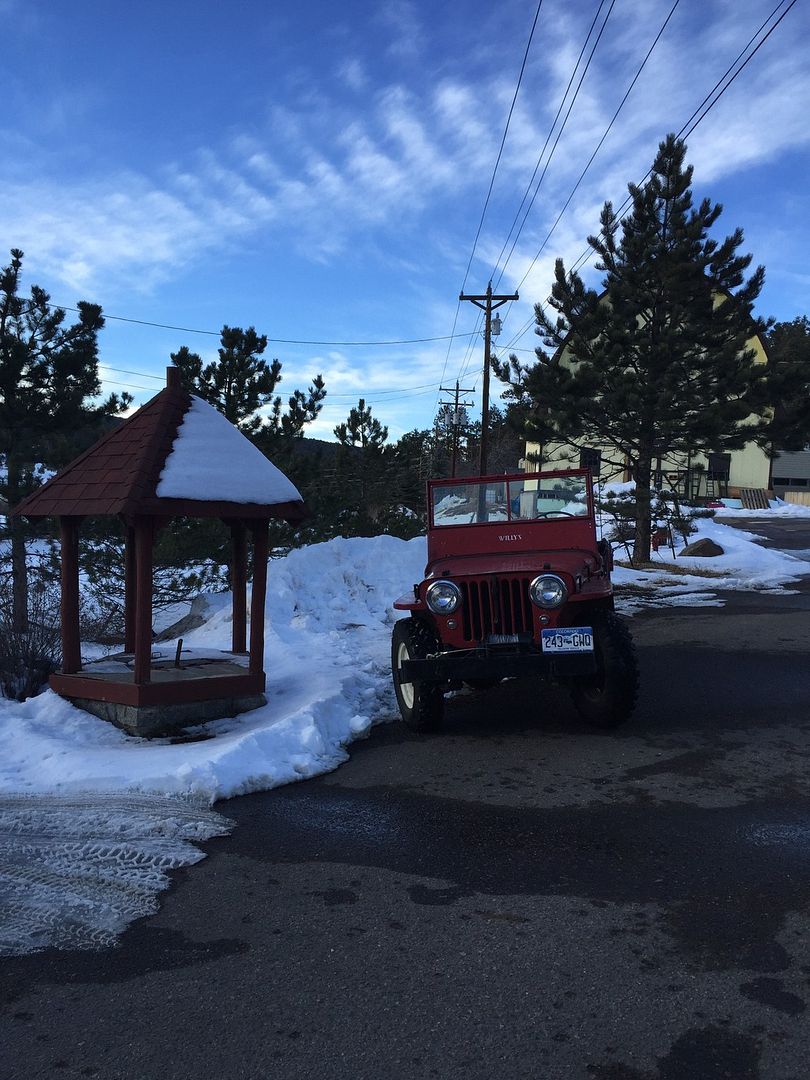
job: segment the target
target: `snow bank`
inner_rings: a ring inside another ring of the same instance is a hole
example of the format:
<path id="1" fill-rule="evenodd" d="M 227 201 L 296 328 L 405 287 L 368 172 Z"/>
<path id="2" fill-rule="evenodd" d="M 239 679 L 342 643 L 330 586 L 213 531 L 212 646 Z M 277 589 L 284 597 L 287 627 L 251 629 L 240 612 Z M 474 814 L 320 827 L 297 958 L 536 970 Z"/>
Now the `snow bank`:
<path id="1" fill-rule="evenodd" d="M 204 732 L 216 737 L 172 746 L 168 740 L 136 740 L 76 708 L 49 691 L 22 704 L 0 700 L 0 794 L 73 793 L 77 792 L 182 794 L 207 803 L 254 790 L 266 789 L 333 769 L 347 758 L 346 746 L 376 723 L 397 715 L 390 679 L 390 632 L 395 616 L 391 602 L 422 577 L 426 557 L 425 538 L 404 541 L 386 536 L 368 539 L 338 539 L 292 552 L 269 565 L 266 637 L 267 705 L 251 713 L 205 725 Z M 713 559 L 677 559 L 678 565 L 723 572 L 719 579 L 616 568 L 616 581 L 648 588 L 653 605 L 717 603 L 721 590 L 773 589 L 810 571 L 810 561 L 755 544 L 753 535 L 711 520 L 700 520 L 698 536 L 711 536 L 726 552 Z M 195 650 L 228 649 L 230 638 L 230 609 L 226 596 L 213 596 L 206 625 L 185 636 L 184 645 Z M 621 605 L 628 612 L 640 605 L 630 596 Z M 662 564 L 673 561 L 670 551 L 657 554 Z M 172 655 L 172 644 L 161 646 Z"/>
<path id="2" fill-rule="evenodd" d="M 267 706 L 236 718 L 207 724 L 204 730 L 216 738 L 171 746 L 168 740 L 136 740 L 73 706 L 49 691 L 22 704 L 0 700 L 0 793 L 143 792 L 190 795 L 208 802 L 313 776 L 335 767 L 347 758 L 345 746 L 377 721 L 393 717 L 395 709 L 390 682 L 390 632 L 394 617 L 391 602 L 422 576 L 426 559 L 425 539 L 406 541 L 384 536 L 370 539 L 338 539 L 296 551 L 269 564 L 266 638 Z M 228 648 L 231 630 L 229 606 L 221 599 L 207 624 L 183 639 L 192 649 Z"/>

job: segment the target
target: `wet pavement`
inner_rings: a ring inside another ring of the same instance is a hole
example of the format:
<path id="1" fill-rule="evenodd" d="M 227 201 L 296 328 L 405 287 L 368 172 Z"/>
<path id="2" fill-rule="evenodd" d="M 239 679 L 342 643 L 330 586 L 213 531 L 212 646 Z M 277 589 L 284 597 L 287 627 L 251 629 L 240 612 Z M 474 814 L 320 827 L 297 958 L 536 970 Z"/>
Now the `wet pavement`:
<path id="1" fill-rule="evenodd" d="M 810 1052 L 810 951 L 810 662 L 809 578 L 790 594 L 733 593 L 724 608 L 645 611 L 632 620 L 643 674 L 640 704 L 631 722 L 614 735 L 595 734 L 580 723 L 565 695 L 528 682 L 455 697 L 442 733 L 417 739 L 395 724 L 378 727 L 339 771 L 316 780 L 234 800 L 216 807 L 238 824 L 232 835 L 205 843 L 207 861 L 178 872 L 158 914 L 133 925 L 117 948 L 99 952 L 50 952 L 5 961 L 0 969 L 0 1077 L 223 1078 L 529 1077 L 553 1080 L 805 1080 Z M 810 551 L 810 528 L 788 521 L 743 524 L 779 547 Z"/>

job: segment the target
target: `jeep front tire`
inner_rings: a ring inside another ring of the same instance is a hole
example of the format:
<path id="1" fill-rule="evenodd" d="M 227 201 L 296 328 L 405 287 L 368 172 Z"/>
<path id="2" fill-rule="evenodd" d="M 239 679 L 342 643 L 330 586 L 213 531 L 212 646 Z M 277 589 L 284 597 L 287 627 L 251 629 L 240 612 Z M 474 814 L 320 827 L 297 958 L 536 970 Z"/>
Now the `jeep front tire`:
<path id="1" fill-rule="evenodd" d="M 610 611 L 593 622 L 595 655 L 597 669 L 594 675 L 577 680 L 571 687 L 571 696 L 576 709 L 587 723 L 601 729 L 613 729 L 627 720 L 632 713 L 637 700 L 639 680 L 637 657 L 630 632 L 623 620 Z"/>
<path id="2" fill-rule="evenodd" d="M 423 659 L 438 649 L 438 641 L 430 628 L 420 620 L 413 618 L 398 620 L 394 625 L 392 637 L 391 664 L 394 687 L 397 701 L 403 721 L 409 729 L 419 733 L 437 730 L 443 718 L 444 698 L 441 688 L 434 683 L 405 681 L 402 676 L 402 665 L 408 659 Z"/>

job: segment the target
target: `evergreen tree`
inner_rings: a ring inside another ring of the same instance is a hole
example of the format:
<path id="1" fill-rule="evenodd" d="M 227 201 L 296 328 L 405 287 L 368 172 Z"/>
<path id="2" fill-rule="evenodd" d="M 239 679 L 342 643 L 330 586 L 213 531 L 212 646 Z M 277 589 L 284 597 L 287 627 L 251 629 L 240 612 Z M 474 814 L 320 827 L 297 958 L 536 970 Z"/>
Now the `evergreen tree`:
<path id="1" fill-rule="evenodd" d="M 414 430 L 404 434 L 394 447 L 393 466 L 397 500 L 424 521 L 426 511 L 426 480 L 434 475 L 434 439 L 432 430 Z"/>
<path id="2" fill-rule="evenodd" d="M 341 491 L 340 535 L 374 535 L 383 530 L 378 523 L 390 509 L 393 498 L 388 467 L 394 456 L 392 448 L 384 446 L 389 430 L 374 417 L 370 408 L 362 397 L 351 410 L 346 420 L 333 429 L 341 448 L 336 459 L 336 486 Z"/>
<path id="3" fill-rule="evenodd" d="M 810 321 L 807 316 L 799 316 L 789 322 L 777 322 L 770 329 L 767 340 L 770 366 L 773 372 L 774 389 L 773 398 L 774 405 L 771 435 L 774 446 L 777 450 L 800 450 L 810 445 Z"/>
<path id="4" fill-rule="evenodd" d="M 744 236 L 739 228 L 719 244 L 707 235 L 723 209 L 706 198 L 695 209 L 691 192 L 692 166 L 684 167 L 686 145 L 672 134 L 661 143 L 645 186 L 629 185 L 633 209 L 621 223 L 608 201 L 602 210 L 600 235 L 587 240 L 599 257 L 597 268 L 605 272 L 603 296 L 585 286 L 576 272 L 567 273 L 558 259 L 549 306 L 557 313 L 554 320 L 537 304 L 536 317 L 546 345 L 557 348 L 551 359 L 538 349 L 538 364 L 526 370 L 513 356 L 496 370 L 513 382 L 513 394 L 526 408 L 530 434 L 542 441 L 605 445 L 630 464 L 636 484 L 636 560 L 647 561 L 650 555 L 651 476 L 657 455 L 729 450 L 751 441 L 767 442 L 769 426 L 765 418 L 741 425 L 752 414 L 761 413 L 768 401 L 766 365 L 757 365 L 746 343 L 756 331 L 764 332 L 766 325 L 752 316 L 752 307 L 765 279 L 762 266 L 745 280 L 751 257 L 737 253 Z"/>
<path id="5" fill-rule="evenodd" d="M 346 421 L 334 427 L 334 435 L 343 446 L 359 446 L 363 448 L 381 449 L 388 436 L 388 428 L 380 424 L 378 420 L 372 416 L 372 410 L 361 397 L 357 407 L 352 408 Z"/>
<path id="6" fill-rule="evenodd" d="M 515 424 L 510 409 L 504 410 L 495 405 L 489 405 L 488 432 L 489 430 L 487 472 L 491 474 L 516 472 L 524 452 L 525 442 L 522 434 L 524 426 Z M 457 471 L 459 475 L 469 476 L 478 475 L 480 465 L 481 420 L 477 420 L 469 425 L 464 450 L 460 458 Z"/>
<path id="7" fill-rule="evenodd" d="M 10 264 L 0 271 L 0 454 L 5 457 L 6 473 L 0 492 L 12 507 L 41 482 L 34 467 L 39 464 L 57 466 L 98 437 L 100 425 L 109 417 L 130 405 L 131 395 L 111 395 L 102 405 L 92 406 L 89 401 L 99 395 L 97 334 L 104 324 L 100 306 L 82 301 L 78 303 L 78 320 L 67 325 L 64 309 L 52 307 L 48 293 L 34 284 L 27 299 L 19 294 L 23 252 L 13 248 Z M 7 526 L 11 536 L 13 627 L 19 634 L 26 631 L 28 603 L 28 573 L 25 544 L 29 529 L 19 518 L 10 517 Z"/>
<path id="8" fill-rule="evenodd" d="M 245 434 L 254 435 L 263 422 L 258 410 L 272 404 L 275 389 L 281 378 L 281 362 L 274 358 L 269 365 L 262 357 L 267 345 L 267 335 L 259 335 L 253 326 L 246 330 L 226 325 L 222 327 L 218 359 L 204 366 L 201 357 L 184 346 L 176 353 L 171 354 L 171 360 L 181 370 L 182 385 L 214 406 Z"/>
<path id="9" fill-rule="evenodd" d="M 252 436 L 254 442 L 275 465 L 285 472 L 292 468 L 296 458 L 296 441 L 302 438 L 305 427 L 316 419 L 322 409 L 326 391 L 323 378 L 320 374 L 314 377 L 306 392 L 296 389 L 288 399 L 286 411 L 282 407 L 281 397 L 274 398 L 271 414 L 266 421 Z"/>
<path id="10" fill-rule="evenodd" d="M 182 383 L 190 391 L 214 406 L 266 453 L 277 438 L 293 438 L 301 435 L 305 426 L 317 417 L 326 394 L 322 376 L 316 375 L 306 392 L 296 389 L 289 398 L 285 412 L 281 397 L 275 395 L 275 389 L 282 379 L 282 363 L 274 358 L 269 364 L 262 358 L 268 342 L 267 335 L 259 335 L 253 326 L 246 330 L 225 325 L 222 329 L 218 359 L 204 366 L 202 358 L 184 346 L 170 356 L 172 361 L 180 370 Z M 270 409 L 265 418 L 259 412 Z"/>

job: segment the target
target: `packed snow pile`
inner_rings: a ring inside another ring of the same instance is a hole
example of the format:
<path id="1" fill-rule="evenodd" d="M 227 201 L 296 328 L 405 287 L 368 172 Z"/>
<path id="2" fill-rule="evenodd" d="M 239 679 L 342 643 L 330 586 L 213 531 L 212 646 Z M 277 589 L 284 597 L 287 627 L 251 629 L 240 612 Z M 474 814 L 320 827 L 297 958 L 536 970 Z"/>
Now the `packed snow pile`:
<path id="1" fill-rule="evenodd" d="M 744 508 L 740 500 L 722 499 L 723 505 L 717 509 L 717 516 L 723 518 L 741 518 L 763 520 L 775 518 L 810 518 L 810 506 L 776 499 L 770 500 L 769 509 L 748 510 Z"/>
<path id="2" fill-rule="evenodd" d="M 408 542 L 384 536 L 370 539 L 338 539 L 292 552 L 269 565 L 266 636 L 267 706 L 238 717 L 206 724 L 207 740 L 173 745 L 167 740 L 138 740 L 78 709 L 49 690 L 21 704 L 0 700 L 0 793 L 89 792 L 107 793 L 137 791 L 167 794 L 187 794 L 210 802 L 237 794 L 269 788 L 330 770 L 347 758 L 345 746 L 376 722 L 393 718 L 395 707 L 390 677 L 390 638 L 394 615 L 391 602 L 423 576 L 426 543 L 422 537 Z M 183 638 L 190 649 L 229 649 L 231 625 L 229 596 L 210 596 L 211 617 L 206 624 Z"/>

